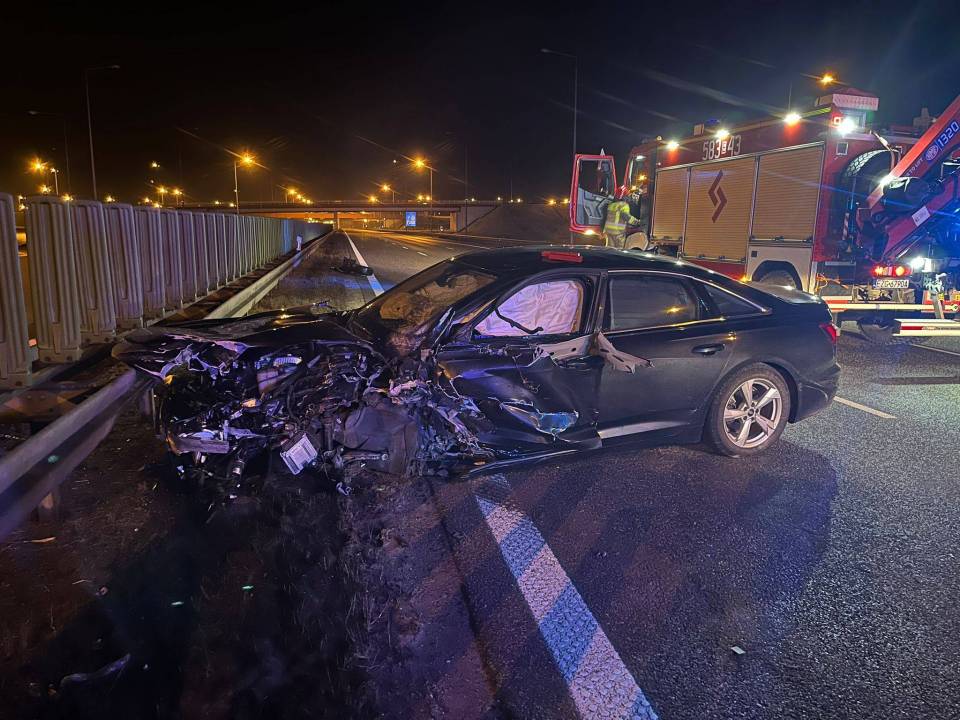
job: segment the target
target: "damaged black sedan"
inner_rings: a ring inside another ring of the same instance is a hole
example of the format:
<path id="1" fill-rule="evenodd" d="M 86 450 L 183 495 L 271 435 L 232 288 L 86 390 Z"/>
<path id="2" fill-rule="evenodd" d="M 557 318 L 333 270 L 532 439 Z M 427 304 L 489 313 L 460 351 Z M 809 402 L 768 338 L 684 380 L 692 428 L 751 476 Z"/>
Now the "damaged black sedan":
<path id="1" fill-rule="evenodd" d="M 469 253 L 429 267 L 355 311 L 330 313 L 322 304 L 232 319 L 203 321 L 133 332 L 113 352 L 119 359 L 163 381 L 157 388 L 159 422 L 182 474 L 200 482 L 232 480 L 274 450 L 293 474 L 312 466 L 335 479 L 361 465 L 400 474 L 454 475 L 628 442 L 647 444 L 706 442 L 723 455 L 742 456 L 762 452 L 777 440 L 787 423 L 799 420 L 826 406 L 835 394 L 839 370 L 835 357 L 836 333 L 826 306 L 818 298 L 795 290 L 748 285 L 673 258 L 602 248 L 527 247 Z"/>

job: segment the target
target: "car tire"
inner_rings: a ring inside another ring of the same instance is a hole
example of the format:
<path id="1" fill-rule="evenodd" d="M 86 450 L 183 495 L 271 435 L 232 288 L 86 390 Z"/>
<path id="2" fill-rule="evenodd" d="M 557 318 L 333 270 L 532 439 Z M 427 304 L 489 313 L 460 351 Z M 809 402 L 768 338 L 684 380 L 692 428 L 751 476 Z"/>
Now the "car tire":
<path id="1" fill-rule="evenodd" d="M 788 270 L 772 270 L 759 278 L 756 282 L 760 283 L 787 287 L 797 289 L 799 286 L 795 277 Z"/>
<path id="2" fill-rule="evenodd" d="M 891 321 L 886 323 L 882 322 L 869 322 L 862 319 L 856 323 L 861 334 L 870 344 L 882 346 L 891 346 L 923 343 L 930 338 L 894 335 L 897 326 Z"/>
<path id="3" fill-rule="evenodd" d="M 783 376 L 767 364 L 757 363 L 740 369 L 723 380 L 712 398 L 705 423 L 704 440 L 717 453 L 731 457 L 743 457 L 759 454 L 775 443 L 783 432 L 790 416 L 791 406 L 790 390 Z M 745 397 L 749 385 L 750 397 Z"/>

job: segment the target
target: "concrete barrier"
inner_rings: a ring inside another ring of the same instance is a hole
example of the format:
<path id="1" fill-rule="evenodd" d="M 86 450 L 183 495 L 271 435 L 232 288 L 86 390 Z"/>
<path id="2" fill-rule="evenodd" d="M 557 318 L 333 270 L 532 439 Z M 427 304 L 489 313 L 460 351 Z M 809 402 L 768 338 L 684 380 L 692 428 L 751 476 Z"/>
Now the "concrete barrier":
<path id="1" fill-rule="evenodd" d="M 152 207 L 138 207 L 134 210 L 141 257 L 141 272 L 144 318 L 158 318 L 164 314 L 164 300 L 163 245 L 160 211 Z"/>
<path id="2" fill-rule="evenodd" d="M 223 213 L 214 213 L 213 218 L 215 235 L 217 242 L 217 251 L 218 263 L 217 274 L 219 286 L 227 285 L 228 279 L 227 241 L 226 236 L 225 217 Z"/>
<path id="3" fill-rule="evenodd" d="M 29 384 L 32 362 L 35 358 L 35 352 L 30 346 L 25 301 L 16 232 L 14 208 L 14 199 L 10 194 L 0 193 L 0 278 L 4 278 L 0 285 L 0 388 L 17 388 Z"/>
<path id="4" fill-rule="evenodd" d="M 198 295 L 204 296 L 213 289 L 214 284 L 210 268 L 210 250 L 208 246 L 205 214 L 198 212 L 193 212 L 193 217 L 195 244 L 198 271 L 197 276 Z"/>
<path id="5" fill-rule="evenodd" d="M 131 329 L 143 326 L 143 289 L 141 275 L 140 247 L 137 238 L 133 208 L 130 204 L 111 203 L 104 206 L 104 213 L 108 246 L 113 260 L 114 293 L 118 327 L 122 329 Z"/>
<path id="6" fill-rule="evenodd" d="M 226 250 L 226 276 L 227 282 L 231 282 L 237 278 L 240 274 L 238 262 L 239 230 L 238 216 L 235 214 L 225 214 L 224 219 Z"/>
<path id="7" fill-rule="evenodd" d="M 114 278 L 112 258 L 107 239 L 105 217 L 102 204 L 96 201 L 74 201 L 70 206 L 75 247 L 77 258 L 81 321 L 81 335 L 84 343 L 100 343 L 111 342 L 115 339 L 117 323 L 116 300 L 114 294 Z"/>
<path id="8" fill-rule="evenodd" d="M 79 297 L 76 256 L 68 203 L 49 195 L 27 198 L 25 217 L 30 260 L 29 267 L 39 360 L 50 363 L 72 362 L 79 359 L 81 342 Z"/>
<path id="9" fill-rule="evenodd" d="M 198 296 L 199 273 L 198 268 L 193 212 L 180 210 L 177 214 L 181 245 L 181 260 L 183 272 L 183 299 L 185 303 L 193 302 Z"/>
<path id="10" fill-rule="evenodd" d="M 162 233 L 162 250 L 164 281 L 164 307 L 169 311 L 179 310 L 183 305 L 184 287 L 184 277 L 185 273 L 182 260 L 182 244 L 180 236 L 180 224 L 177 211 L 173 209 L 165 209 L 160 211 L 160 221 Z"/>

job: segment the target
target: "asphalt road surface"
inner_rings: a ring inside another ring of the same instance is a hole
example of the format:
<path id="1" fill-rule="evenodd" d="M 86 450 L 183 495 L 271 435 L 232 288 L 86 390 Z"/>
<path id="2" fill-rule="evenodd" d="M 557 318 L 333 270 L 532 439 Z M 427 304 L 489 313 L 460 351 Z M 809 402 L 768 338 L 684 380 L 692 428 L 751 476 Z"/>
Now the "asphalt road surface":
<path id="1" fill-rule="evenodd" d="M 685 718 L 960 718 L 960 479 L 960 343 L 939 342 L 940 351 L 908 346 L 880 348 L 846 332 L 838 345 L 843 371 L 839 401 L 817 416 L 788 428 L 778 446 L 758 458 L 724 459 L 697 447 L 609 451 L 470 482 L 439 485 L 437 491 L 484 651 L 501 700 L 520 717 L 640 717 Z M 385 288 L 439 259 L 483 244 L 388 233 L 384 235 L 349 232 Z"/>

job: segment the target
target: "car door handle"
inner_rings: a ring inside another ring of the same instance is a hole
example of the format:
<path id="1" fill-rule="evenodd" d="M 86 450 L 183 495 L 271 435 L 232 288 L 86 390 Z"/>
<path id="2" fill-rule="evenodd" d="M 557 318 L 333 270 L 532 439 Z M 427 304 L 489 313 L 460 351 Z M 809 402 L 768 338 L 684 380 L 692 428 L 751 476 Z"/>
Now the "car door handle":
<path id="1" fill-rule="evenodd" d="M 725 343 L 715 343 L 711 344 L 699 345 L 692 348 L 692 352 L 703 355 L 712 355 L 725 349 Z"/>

